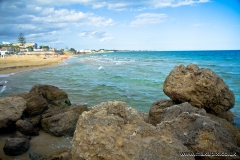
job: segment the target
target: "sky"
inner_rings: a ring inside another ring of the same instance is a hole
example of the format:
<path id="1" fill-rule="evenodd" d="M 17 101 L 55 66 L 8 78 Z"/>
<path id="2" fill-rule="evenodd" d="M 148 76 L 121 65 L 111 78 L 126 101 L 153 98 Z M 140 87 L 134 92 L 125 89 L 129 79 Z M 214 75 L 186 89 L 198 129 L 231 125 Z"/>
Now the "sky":
<path id="1" fill-rule="evenodd" d="M 105 49 L 128 50 L 240 50 L 240 0 L 0 0 L 0 43 L 5 42 L 17 43 L 19 34 L 22 32 L 28 42 L 38 43 L 38 46 L 45 45 L 56 48 L 75 48 L 76 50 L 85 49 Z"/>

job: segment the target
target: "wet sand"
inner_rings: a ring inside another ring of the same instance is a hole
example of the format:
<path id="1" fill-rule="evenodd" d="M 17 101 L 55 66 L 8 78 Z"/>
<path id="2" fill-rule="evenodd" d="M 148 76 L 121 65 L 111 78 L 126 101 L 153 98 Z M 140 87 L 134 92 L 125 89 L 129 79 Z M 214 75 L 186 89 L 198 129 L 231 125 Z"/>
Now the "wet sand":
<path id="1" fill-rule="evenodd" d="M 21 155 L 17 156 L 8 156 L 4 154 L 3 149 L 6 139 L 12 134 L 0 134 L 0 160 L 2 157 L 2 160 L 16 160 L 14 159 L 23 160 L 29 160 L 28 156 L 30 152 L 35 152 L 39 154 L 45 155 L 53 153 L 56 151 L 57 151 L 62 148 L 71 148 L 71 141 L 72 137 L 58 137 L 52 136 L 49 134 L 48 134 L 41 130 L 39 133 L 39 136 L 32 136 L 32 138 L 30 141 L 30 146 L 29 150 L 25 153 Z"/>
<path id="2" fill-rule="evenodd" d="M 39 68 L 56 65 L 62 64 L 62 57 L 48 57 L 45 59 L 44 60 L 44 56 L 28 55 L 14 55 L 12 56 L 7 56 L 4 58 L 0 58 L 0 74 L 4 74 L 15 73 L 20 71 L 33 69 L 35 68 Z"/>

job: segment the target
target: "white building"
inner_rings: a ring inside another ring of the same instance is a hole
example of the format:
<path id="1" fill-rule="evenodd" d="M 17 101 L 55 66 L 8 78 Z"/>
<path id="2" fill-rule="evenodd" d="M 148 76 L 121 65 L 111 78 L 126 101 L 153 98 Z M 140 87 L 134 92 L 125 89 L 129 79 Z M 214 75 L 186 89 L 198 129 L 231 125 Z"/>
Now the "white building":
<path id="1" fill-rule="evenodd" d="M 4 42 L 3 40 L 2 44 L 9 45 L 13 43 L 8 42 Z"/>

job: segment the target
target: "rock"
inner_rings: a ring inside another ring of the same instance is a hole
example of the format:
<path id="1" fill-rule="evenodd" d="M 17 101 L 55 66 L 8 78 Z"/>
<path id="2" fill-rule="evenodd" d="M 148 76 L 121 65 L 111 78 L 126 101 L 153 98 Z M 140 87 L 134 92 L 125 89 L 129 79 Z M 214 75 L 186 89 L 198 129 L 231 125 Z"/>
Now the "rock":
<path id="1" fill-rule="evenodd" d="M 6 155 L 15 156 L 17 156 L 24 153 L 29 150 L 30 145 L 30 141 L 28 139 L 24 138 L 8 138 L 6 141 L 5 145 L 4 146 L 3 150 Z"/>
<path id="2" fill-rule="evenodd" d="M 83 112 L 88 110 L 86 105 L 82 105 L 76 106 L 78 105 L 74 105 L 69 107 L 63 109 L 63 108 L 56 107 L 58 108 L 49 108 L 47 111 L 46 110 L 42 116 L 41 124 L 44 131 L 50 134 L 57 136 L 73 135 L 73 134 L 75 130 L 77 121 L 79 117 L 82 113 Z"/>
<path id="3" fill-rule="evenodd" d="M 25 135 L 18 131 L 15 132 L 15 133 L 10 136 L 10 138 L 25 138 L 29 140 L 31 140 L 31 136 Z"/>
<path id="4" fill-rule="evenodd" d="M 150 123 L 154 125 L 156 125 L 161 122 L 164 121 L 170 121 L 176 118 L 180 113 L 185 112 L 194 113 L 202 115 L 206 115 L 206 111 L 203 109 L 199 109 L 195 107 L 192 107 L 188 102 L 177 105 L 173 105 L 175 104 L 170 100 L 160 100 L 162 101 L 155 102 L 150 109 L 149 113 L 150 117 Z"/>
<path id="5" fill-rule="evenodd" d="M 34 152 L 30 152 L 32 153 L 29 153 L 29 159 L 32 160 L 39 160 L 41 158 L 45 157 L 45 155 L 42 155 Z"/>
<path id="6" fill-rule="evenodd" d="M 227 130 L 235 139 L 237 143 L 238 146 L 240 146 L 240 130 L 236 127 L 230 123 L 230 122 L 225 119 L 218 117 L 212 114 L 208 113 L 207 116 L 208 116 L 214 121 L 220 124 L 221 124 L 221 126 Z"/>
<path id="7" fill-rule="evenodd" d="M 36 115 L 38 116 L 30 117 L 29 118 L 29 122 L 32 123 L 33 127 L 37 128 L 40 127 L 41 119 L 41 115 Z"/>
<path id="8" fill-rule="evenodd" d="M 9 130 L 7 129 L 14 130 L 15 128 L 15 122 L 20 119 L 23 113 L 26 108 L 26 102 L 23 98 L 19 97 L 8 97 L 4 98 L 0 98 L 0 131 Z"/>
<path id="9" fill-rule="evenodd" d="M 72 159 L 93 160 L 101 159 L 110 160 L 120 160 L 124 159 L 128 160 L 133 159 L 147 159 L 151 160 L 162 159 L 170 160 L 175 159 L 194 159 L 194 157 L 184 157 L 180 156 L 180 152 L 188 152 L 190 150 L 168 132 L 164 132 L 164 130 L 159 130 L 154 126 L 145 122 L 144 116 L 143 116 L 136 110 L 128 106 L 122 102 L 115 101 L 111 102 L 105 102 L 95 106 L 90 111 L 82 113 L 82 114 L 79 118 L 72 142 Z"/>
<path id="10" fill-rule="evenodd" d="M 34 116 L 39 115 L 44 112 L 44 111 L 48 109 L 48 104 L 46 100 L 41 96 L 37 94 L 33 93 L 21 93 L 23 94 L 19 94 L 9 95 L 12 96 L 19 96 L 23 98 L 27 101 L 27 107 L 26 112 L 30 117 Z"/>
<path id="11" fill-rule="evenodd" d="M 71 150 L 67 148 L 62 148 L 64 149 L 60 149 L 59 151 L 54 152 L 54 153 L 43 157 L 37 160 L 72 160 L 71 155 Z"/>
<path id="12" fill-rule="evenodd" d="M 57 87 L 50 85 L 45 85 L 37 84 L 36 86 L 35 84 L 29 92 L 31 94 L 33 94 L 41 96 L 45 99 L 50 106 L 56 106 L 65 107 L 71 105 L 69 98 L 68 100 L 68 95 L 62 90 Z"/>
<path id="13" fill-rule="evenodd" d="M 231 154 L 236 153 L 240 156 L 240 151 L 233 136 L 223 127 L 220 124 L 213 121 L 208 117 L 206 115 L 205 109 L 200 109 L 193 107 L 188 103 L 184 103 L 179 105 L 176 105 L 163 109 L 161 117 L 161 123 L 158 124 L 157 127 L 160 130 L 165 130 L 169 131 L 172 135 L 181 141 L 184 145 L 188 147 L 191 152 L 198 153 L 208 152 L 231 153 Z M 205 157 L 205 159 L 210 159 L 213 157 Z M 235 158 L 240 158 L 239 156 Z"/>
<path id="14" fill-rule="evenodd" d="M 173 101 L 177 103 L 188 102 L 193 106 L 200 108 L 204 108 L 208 112 L 217 115 L 221 115 L 226 113 L 223 112 L 227 112 L 234 106 L 235 100 L 233 92 L 229 90 L 229 88 L 219 76 L 209 69 L 203 69 L 205 68 L 200 69 L 197 65 L 191 64 L 186 67 L 182 65 L 175 67 L 170 73 L 167 77 L 164 83 L 163 90 L 166 95 L 170 97 Z M 229 118 L 227 119 L 233 119 L 233 117 Z"/>
<path id="15" fill-rule="evenodd" d="M 31 123 L 26 120 L 19 120 L 16 122 L 16 126 L 17 130 L 26 135 L 30 135 L 35 136 L 39 135 L 38 131 L 33 127 L 32 123 Z"/>
<path id="16" fill-rule="evenodd" d="M 154 102 L 151 107 L 149 113 L 149 122 L 154 125 L 158 125 L 156 124 L 160 123 L 162 114 L 163 113 L 163 109 L 174 105 L 177 104 L 170 100 L 159 100 L 161 101 Z"/>

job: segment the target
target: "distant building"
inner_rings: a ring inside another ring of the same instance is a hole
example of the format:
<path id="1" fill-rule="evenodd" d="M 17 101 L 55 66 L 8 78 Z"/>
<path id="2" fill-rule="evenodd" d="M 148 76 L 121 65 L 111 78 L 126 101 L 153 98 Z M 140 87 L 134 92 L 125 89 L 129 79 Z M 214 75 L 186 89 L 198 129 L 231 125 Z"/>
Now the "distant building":
<path id="1" fill-rule="evenodd" d="M 4 42 L 3 40 L 2 44 L 7 45 L 11 45 L 13 43 L 8 42 Z"/>
<path id="2" fill-rule="evenodd" d="M 28 47 L 32 47 L 33 49 L 37 49 L 38 48 L 37 43 L 25 43 L 24 46 L 20 46 L 23 45 L 20 43 L 14 43 L 13 46 L 17 46 L 21 47 L 19 46 L 26 48 Z"/>

